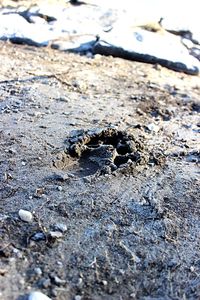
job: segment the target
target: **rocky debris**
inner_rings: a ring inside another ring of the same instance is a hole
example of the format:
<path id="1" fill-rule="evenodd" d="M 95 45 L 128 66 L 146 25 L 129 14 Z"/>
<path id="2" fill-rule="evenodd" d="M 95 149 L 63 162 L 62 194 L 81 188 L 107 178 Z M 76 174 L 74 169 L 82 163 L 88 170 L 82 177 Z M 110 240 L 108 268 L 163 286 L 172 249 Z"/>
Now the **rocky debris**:
<path id="1" fill-rule="evenodd" d="M 63 239 L 64 234 L 67 230 L 67 226 L 65 224 L 59 223 L 49 227 L 51 227 L 52 228 L 47 231 L 46 229 L 45 232 L 41 231 L 38 231 L 31 234 L 27 239 L 28 243 L 33 244 L 36 242 L 46 241 L 51 243 L 61 239 L 62 237 Z"/>
<path id="2" fill-rule="evenodd" d="M 31 292 L 28 297 L 28 300 L 51 300 L 49 297 L 42 293 L 37 291 L 33 292 Z"/>
<path id="3" fill-rule="evenodd" d="M 85 5 L 66 5 L 66 7 L 58 6 L 45 6 L 39 7 L 36 5 L 25 10 L 23 7 L 13 8 L 2 8 L 0 11 L 1 24 L 0 25 L 0 40 L 9 40 L 15 43 L 22 43 L 37 46 L 45 46 L 49 45 L 53 48 L 65 51 L 80 53 L 91 57 L 95 54 L 110 55 L 127 59 L 161 65 L 174 70 L 184 72 L 188 74 L 197 75 L 200 69 L 199 56 L 199 50 L 198 46 L 200 39 L 198 34 L 199 26 L 194 26 L 195 22 L 189 22 L 188 17 L 186 25 L 174 16 L 170 18 L 165 14 L 164 10 L 158 10 L 157 14 L 144 15 L 144 9 L 149 5 L 146 2 L 141 6 L 135 3 L 136 13 L 130 16 L 128 6 L 134 5 L 129 2 L 125 8 L 108 1 L 107 5 L 94 3 L 85 3 Z M 188 50 L 188 41 L 194 44 Z M 182 44 L 181 38 L 188 40 Z"/>
<path id="4" fill-rule="evenodd" d="M 29 223 L 32 222 L 33 218 L 33 216 L 31 212 L 26 210 L 20 209 L 18 213 L 21 220 Z"/>

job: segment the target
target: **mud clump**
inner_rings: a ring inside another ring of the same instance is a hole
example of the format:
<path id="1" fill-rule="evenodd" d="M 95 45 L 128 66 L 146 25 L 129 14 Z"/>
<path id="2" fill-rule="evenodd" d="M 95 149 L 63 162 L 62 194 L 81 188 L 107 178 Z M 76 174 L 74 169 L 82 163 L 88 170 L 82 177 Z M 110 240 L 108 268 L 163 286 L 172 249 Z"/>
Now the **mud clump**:
<path id="1" fill-rule="evenodd" d="M 142 164 L 146 162 L 149 158 L 145 150 L 144 143 L 143 139 L 140 140 L 133 135 L 129 134 L 124 131 L 119 131 L 113 128 L 106 128 L 104 129 L 96 129 L 85 131 L 81 130 L 77 130 L 73 131 L 66 141 L 67 145 L 65 152 L 68 155 L 79 160 L 79 164 L 83 166 L 84 165 L 90 169 L 88 173 L 94 173 L 98 171 L 102 174 L 110 173 L 120 168 L 126 168 L 131 165 Z"/>

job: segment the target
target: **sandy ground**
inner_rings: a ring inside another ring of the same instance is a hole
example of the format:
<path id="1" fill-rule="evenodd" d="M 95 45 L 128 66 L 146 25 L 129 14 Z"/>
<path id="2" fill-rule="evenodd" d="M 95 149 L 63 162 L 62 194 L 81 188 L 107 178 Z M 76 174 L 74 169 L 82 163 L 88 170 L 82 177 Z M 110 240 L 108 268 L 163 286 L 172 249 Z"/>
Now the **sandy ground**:
<path id="1" fill-rule="evenodd" d="M 93 59 L 51 50 L 8 44 L 0 42 L 1 73 L 0 78 L 0 179 L 0 298 L 5 300 L 20 299 L 33 290 L 39 290 L 53 299 L 89 299 L 93 300 L 108 299 L 200 299 L 200 260 L 199 251 L 200 243 L 199 234 L 200 228 L 199 207 L 199 148 L 198 141 L 200 122 L 198 118 L 200 90 L 199 78 L 171 71 L 157 66 L 127 61 L 115 58 L 97 56 Z M 91 160 L 91 151 L 72 156 L 68 148 L 71 131 L 75 138 L 74 147 L 83 146 L 96 148 L 102 145 L 108 150 L 101 157 L 104 163 L 114 152 L 122 154 L 116 170 L 102 168 L 94 158 L 98 158 L 97 151 Z M 123 132 L 127 143 L 133 143 L 133 160 L 121 162 L 127 154 L 120 150 L 119 132 Z M 34 220 L 30 223 L 23 222 L 18 215 L 19 208 L 33 212 Z M 112 127 L 115 133 L 108 138 L 101 130 L 107 130 Z M 90 129 L 97 129 L 95 139 L 90 139 Z M 88 141 L 84 140 L 84 133 L 89 136 Z M 57 234 L 61 223 L 62 230 Z"/>

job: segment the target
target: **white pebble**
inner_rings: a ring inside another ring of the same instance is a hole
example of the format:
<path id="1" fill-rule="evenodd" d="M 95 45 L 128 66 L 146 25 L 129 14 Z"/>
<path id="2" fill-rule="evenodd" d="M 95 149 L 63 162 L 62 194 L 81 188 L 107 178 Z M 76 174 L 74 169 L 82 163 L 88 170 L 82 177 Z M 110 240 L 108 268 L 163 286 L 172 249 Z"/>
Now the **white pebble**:
<path id="1" fill-rule="evenodd" d="M 74 298 L 74 300 L 81 300 L 83 298 L 79 295 L 76 295 Z"/>
<path id="2" fill-rule="evenodd" d="M 62 232 L 58 231 L 50 231 L 49 233 L 51 237 L 56 239 L 57 238 L 58 239 L 63 237 L 63 236 Z"/>
<path id="3" fill-rule="evenodd" d="M 41 268 L 37 267 L 34 269 L 34 272 L 38 275 L 42 275 L 42 271 Z"/>
<path id="4" fill-rule="evenodd" d="M 58 231 L 62 232 L 63 233 L 67 231 L 67 227 L 66 224 L 60 223 L 58 223 L 54 225 L 55 230 Z"/>
<path id="5" fill-rule="evenodd" d="M 158 127 L 160 126 L 158 126 L 153 123 L 147 125 L 148 130 L 156 133 L 158 132 L 160 128 Z"/>
<path id="6" fill-rule="evenodd" d="M 35 292 L 37 291 L 30 293 L 28 299 L 29 300 L 52 300 L 44 294 L 40 292 Z"/>
<path id="7" fill-rule="evenodd" d="M 32 222 L 33 218 L 33 216 L 31 212 L 26 210 L 20 209 L 18 213 L 21 220 L 22 220 L 29 223 Z"/>

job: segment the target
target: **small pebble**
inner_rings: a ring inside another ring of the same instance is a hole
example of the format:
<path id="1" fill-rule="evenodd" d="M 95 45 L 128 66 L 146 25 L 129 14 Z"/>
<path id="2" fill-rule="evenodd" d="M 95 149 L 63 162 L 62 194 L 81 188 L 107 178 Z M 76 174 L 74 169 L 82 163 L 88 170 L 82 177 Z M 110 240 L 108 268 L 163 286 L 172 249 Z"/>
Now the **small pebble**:
<path id="1" fill-rule="evenodd" d="M 95 54 L 94 57 L 96 59 L 101 59 L 102 57 L 103 56 L 99 54 Z"/>
<path id="2" fill-rule="evenodd" d="M 63 263 L 61 261 L 57 261 L 57 265 L 61 267 L 63 266 Z"/>
<path id="3" fill-rule="evenodd" d="M 149 131 L 157 133 L 159 130 L 160 129 L 159 126 L 158 126 L 153 123 L 150 124 L 149 125 L 148 123 L 147 128 Z"/>
<path id="4" fill-rule="evenodd" d="M 32 222 L 33 218 L 33 216 L 31 212 L 26 210 L 20 209 L 18 213 L 21 220 L 29 223 Z"/>
<path id="5" fill-rule="evenodd" d="M 23 256 L 22 252 L 18 249 L 16 247 L 15 249 L 14 247 L 13 252 L 17 258 L 22 258 Z"/>
<path id="6" fill-rule="evenodd" d="M 63 190 L 62 186 L 59 186 L 57 187 L 58 191 L 62 191 Z"/>
<path id="7" fill-rule="evenodd" d="M 38 232 L 34 234 L 31 238 L 31 240 L 36 241 L 45 240 L 46 238 L 44 233 L 42 232 Z"/>
<path id="8" fill-rule="evenodd" d="M 102 282 L 104 286 L 107 286 L 108 284 L 109 283 L 105 280 L 102 281 Z"/>
<path id="9" fill-rule="evenodd" d="M 39 283 L 39 286 L 46 289 L 47 288 L 51 286 L 51 282 L 49 278 L 42 278 Z"/>
<path id="10" fill-rule="evenodd" d="M 87 52 L 86 55 L 87 58 L 93 58 L 95 56 L 91 53 L 93 52 Z"/>
<path id="11" fill-rule="evenodd" d="M 0 275 L 3 276 L 8 272 L 8 270 L 3 268 L 0 268 Z M 1 294 L 0 293 L 0 295 L 1 295 Z"/>
<path id="12" fill-rule="evenodd" d="M 56 231 L 59 231 L 63 233 L 67 231 L 67 227 L 66 224 L 60 223 L 56 224 L 55 223 L 54 227 Z"/>
<path id="13" fill-rule="evenodd" d="M 37 111 L 35 112 L 31 112 L 27 113 L 29 116 L 36 117 L 40 116 L 42 113 Z"/>
<path id="14" fill-rule="evenodd" d="M 40 292 L 35 292 L 37 291 L 30 293 L 28 297 L 28 300 L 52 300 L 44 294 Z"/>
<path id="15" fill-rule="evenodd" d="M 194 266 L 191 266 L 190 269 L 191 272 L 194 272 L 195 270 Z"/>
<path id="16" fill-rule="evenodd" d="M 74 298 L 74 300 L 81 300 L 82 298 L 82 296 L 78 295 L 77 294 Z"/>
<path id="17" fill-rule="evenodd" d="M 10 152 L 8 153 L 15 154 L 18 152 L 14 149 L 12 148 L 8 150 Z"/>
<path id="18" fill-rule="evenodd" d="M 91 183 L 91 178 L 89 177 L 84 177 L 83 179 L 85 183 Z"/>
<path id="19" fill-rule="evenodd" d="M 80 287 L 83 283 L 83 279 L 80 277 L 78 280 L 78 284 Z"/>
<path id="20" fill-rule="evenodd" d="M 60 286 L 66 283 L 66 282 L 67 281 L 63 280 L 57 276 L 53 276 L 52 278 L 54 282 L 57 286 Z"/>
<path id="21" fill-rule="evenodd" d="M 57 297 L 58 292 L 57 291 L 55 288 L 51 290 L 51 296 L 56 297 Z"/>
<path id="22" fill-rule="evenodd" d="M 54 174 L 53 179 L 59 181 L 67 181 L 69 178 L 68 174 Z"/>
<path id="23" fill-rule="evenodd" d="M 34 269 L 35 274 L 39 275 L 38 276 L 42 275 L 42 271 L 41 268 L 37 267 Z"/>
<path id="24" fill-rule="evenodd" d="M 56 100 L 64 102 L 69 102 L 69 99 L 65 97 L 60 97 L 56 99 Z"/>
<path id="25" fill-rule="evenodd" d="M 49 233 L 51 238 L 58 239 L 62 237 L 63 237 L 63 236 L 62 232 L 58 231 L 50 231 Z"/>
<path id="26" fill-rule="evenodd" d="M 71 173 L 67 173 L 68 177 L 75 178 L 75 175 Z"/>

